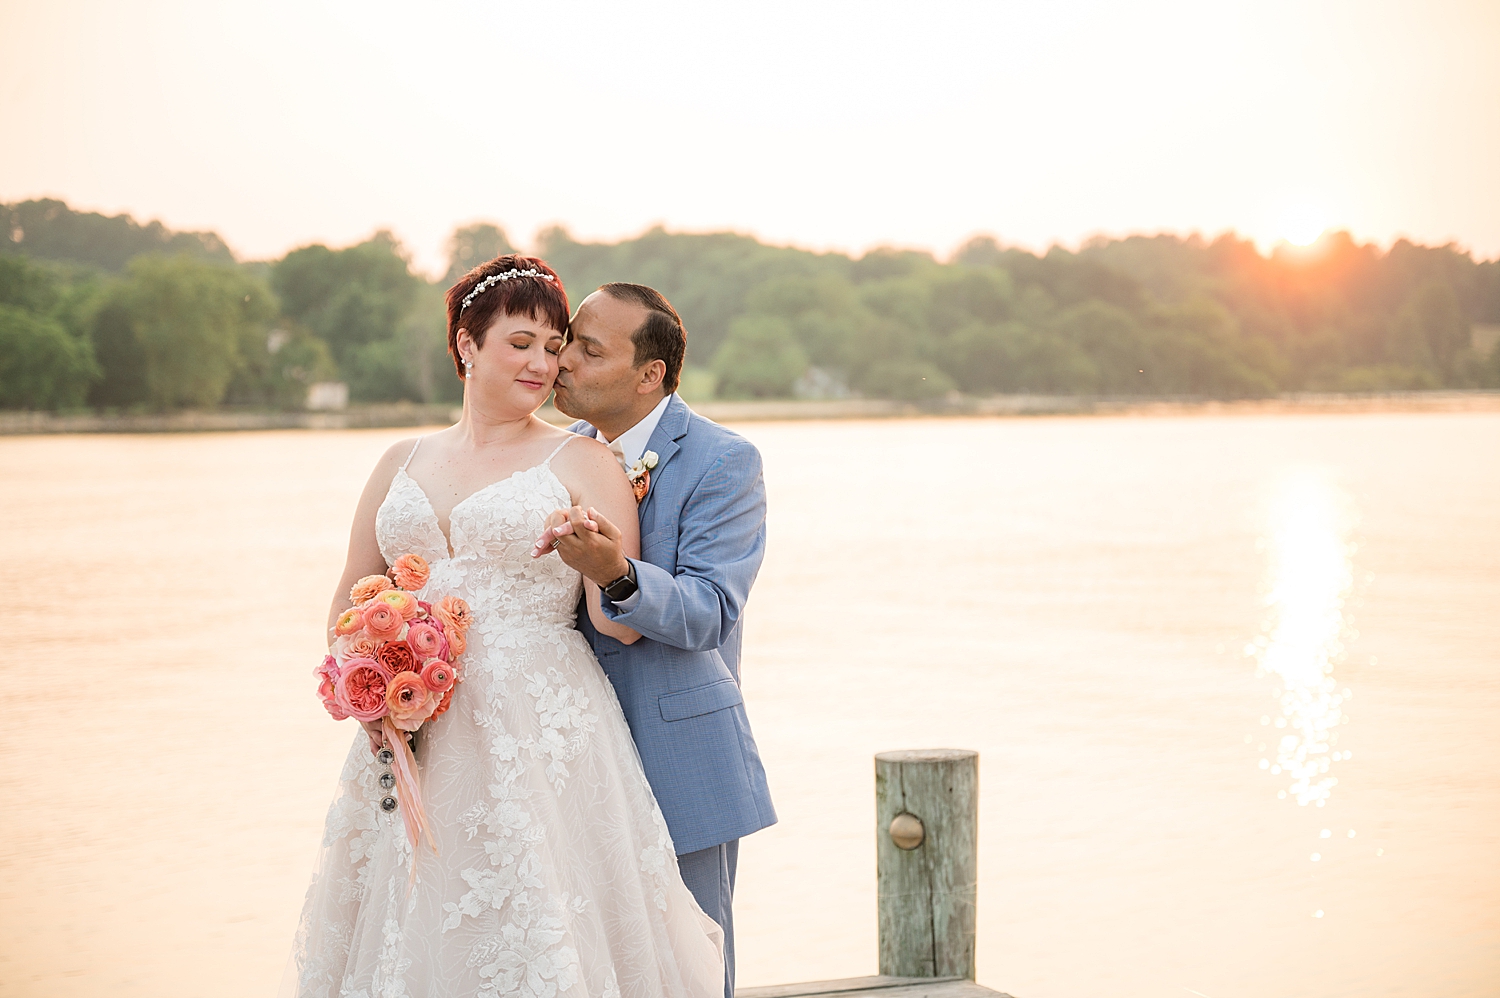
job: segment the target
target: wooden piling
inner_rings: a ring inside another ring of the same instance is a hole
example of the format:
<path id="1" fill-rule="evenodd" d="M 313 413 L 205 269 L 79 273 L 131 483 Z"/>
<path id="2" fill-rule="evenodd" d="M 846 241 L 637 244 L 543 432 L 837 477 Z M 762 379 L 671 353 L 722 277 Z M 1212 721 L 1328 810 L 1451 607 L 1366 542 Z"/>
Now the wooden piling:
<path id="1" fill-rule="evenodd" d="M 884 752 L 876 755 L 876 820 L 880 974 L 894 977 L 975 979 L 975 916 L 977 876 L 978 753 L 971 750 L 937 750 Z"/>

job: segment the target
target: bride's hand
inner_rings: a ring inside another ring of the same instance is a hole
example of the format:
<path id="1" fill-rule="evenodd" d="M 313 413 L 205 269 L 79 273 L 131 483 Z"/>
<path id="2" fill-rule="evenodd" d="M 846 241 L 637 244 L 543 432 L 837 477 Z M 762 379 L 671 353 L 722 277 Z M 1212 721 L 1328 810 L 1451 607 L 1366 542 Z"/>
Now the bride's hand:
<path id="1" fill-rule="evenodd" d="M 377 722 L 367 722 L 360 722 L 368 737 L 370 743 L 372 754 L 377 753 L 384 744 L 384 733 L 381 725 Z"/>
<path id="2" fill-rule="evenodd" d="M 547 555 L 556 549 L 558 538 L 572 534 L 575 527 L 570 519 L 568 510 L 556 510 L 547 517 L 545 529 L 535 543 L 531 556 L 537 558 Z M 599 528 L 597 523 L 590 517 L 586 515 L 580 521 L 585 528 L 597 532 Z"/>

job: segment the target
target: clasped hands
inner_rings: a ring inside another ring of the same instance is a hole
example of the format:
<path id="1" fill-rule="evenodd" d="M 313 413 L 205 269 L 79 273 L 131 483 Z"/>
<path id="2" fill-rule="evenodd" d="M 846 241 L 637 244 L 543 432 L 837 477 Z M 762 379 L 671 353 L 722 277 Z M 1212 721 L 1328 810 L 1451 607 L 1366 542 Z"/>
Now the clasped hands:
<path id="1" fill-rule="evenodd" d="M 533 558 L 543 557 L 555 550 L 564 563 L 601 587 L 618 579 L 630 570 L 621 545 L 621 530 L 591 506 L 587 510 L 575 505 L 566 510 L 557 510 L 547 517 L 546 526 L 531 552 Z"/>

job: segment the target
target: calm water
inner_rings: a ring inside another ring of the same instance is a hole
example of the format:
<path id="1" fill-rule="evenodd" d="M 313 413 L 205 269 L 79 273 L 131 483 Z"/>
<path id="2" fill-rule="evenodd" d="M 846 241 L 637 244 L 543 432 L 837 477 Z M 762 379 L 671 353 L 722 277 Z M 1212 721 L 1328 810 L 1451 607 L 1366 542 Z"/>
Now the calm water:
<path id="1" fill-rule="evenodd" d="M 875 951 L 872 753 L 900 747 L 961 746 L 981 751 L 980 981 L 1023 998 L 1495 995 L 1500 978 L 1500 414 L 1429 414 L 746 424 L 765 456 L 772 512 L 770 553 L 749 610 L 745 690 L 783 821 L 742 846 L 738 923 L 742 984 L 872 974 Z M 277 984 L 350 728 L 321 714 L 310 679 L 354 501 L 373 460 L 402 431 L 0 439 L 0 551 L 11 586 L 0 604 L 0 795 L 0 996 L 268 996 Z"/>

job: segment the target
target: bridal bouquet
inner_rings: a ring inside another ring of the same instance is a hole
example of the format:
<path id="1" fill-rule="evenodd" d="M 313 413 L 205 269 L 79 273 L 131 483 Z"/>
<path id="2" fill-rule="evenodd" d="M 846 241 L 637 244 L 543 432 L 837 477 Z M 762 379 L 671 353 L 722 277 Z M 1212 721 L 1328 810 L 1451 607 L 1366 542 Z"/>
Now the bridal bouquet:
<path id="1" fill-rule="evenodd" d="M 433 844 L 421 798 L 416 766 L 406 735 L 449 708 L 456 684 L 463 680 L 458 658 L 464 652 L 471 615 L 467 603 L 451 595 L 434 604 L 417 599 L 413 592 L 426 585 L 430 569 L 421 557 L 408 553 L 397 559 L 388 576 L 370 576 L 357 581 L 349 593 L 353 606 L 338 617 L 332 649 L 315 672 L 320 680 L 318 692 L 328 713 L 336 720 L 352 717 L 362 722 L 380 722 L 385 738 L 380 761 L 392 763 L 395 787 L 408 836 L 415 849 L 422 834 Z M 386 812 L 397 808 L 397 799 L 387 795 L 381 803 Z M 390 790 L 389 777 L 383 777 L 383 786 Z"/>

